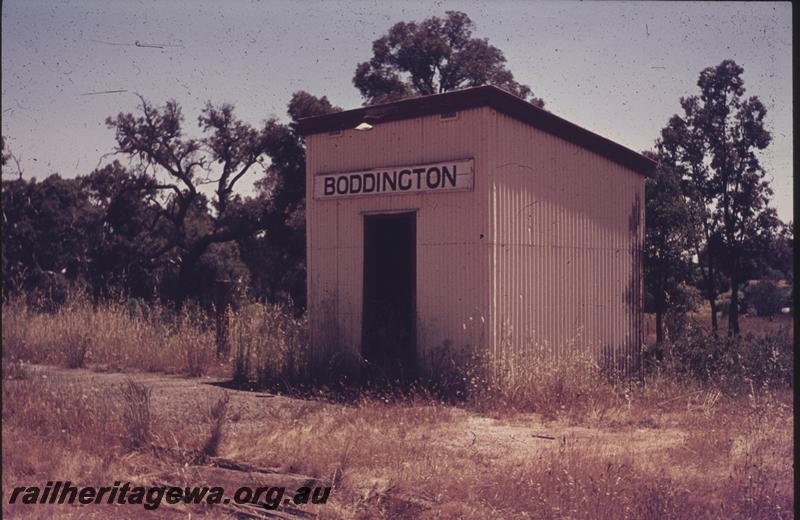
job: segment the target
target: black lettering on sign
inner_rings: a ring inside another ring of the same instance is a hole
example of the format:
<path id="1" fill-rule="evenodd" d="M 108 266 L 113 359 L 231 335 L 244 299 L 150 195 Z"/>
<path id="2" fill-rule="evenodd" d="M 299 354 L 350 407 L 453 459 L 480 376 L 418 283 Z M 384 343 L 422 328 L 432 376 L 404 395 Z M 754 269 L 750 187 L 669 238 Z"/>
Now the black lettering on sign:
<path id="1" fill-rule="evenodd" d="M 397 178 L 396 176 L 397 172 L 395 171 L 393 176 L 388 174 L 390 172 L 383 172 L 383 191 L 390 191 L 387 189 L 387 185 L 391 186 L 391 191 L 395 191 L 397 188 Z"/>
<path id="2" fill-rule="evenodd" d="M 420 176 L 425 172 L 425 168 L 416 168 L 412 171 L 417 174 L 417 180 L 418 178 L 417 186 L 419 190 L 421 188 L 420 181 Z"/>
<path id="3" fill-rule="evenodd" d="M 358 174 L 350 175 L 350 183 L 349 187 L 350 193 L 354 194 L 356 193 L 360 193 L 362 188 L 362 177 Z"/>
<path id="4" fill-rule="evenodd" d="M 333 195 L 335 192 L 335 184 L 336 180 L 335 177 L 326 177 L 324 181 L 324 195 L 328 196 L 329 195 Z"/>
<path id="5" fill-rule="evenodd" d="M 445 163 L 431 163 L 421 166 L 398 167 L 392 170 L 368 170 L 355 172 L 322 174 L 314 180 L 314 198 L 322 198 L 387 193 L 404 193 L 455 190 L 471 190 L 473 183 L 473 158 Z M 462 170 L 459 174 L 458 169 Z"/>
<path id="6" fill-rule="evenodd" d="M 450 181 L 450 186 L 454 188 L 456 187 L 456 177 L 457 175 L 456 166 L 454 163 L 453 168 L 452 176 L 446 166 L 442 166 L 442 172 L 444 179 Z M 441 183 L 444 185 L 444 182 Z"/>
<path id="7" fill-rule="evenodd" d="M 434 167 L 427 169 L 427 184 L 428 188 L 433 189 L 437 188 L 441 181 L 441 173 L 439 168 Z"/>
<path id="8" fill-rule="evenodd" d="M 337 186 L 337 194 L 347 194 L 348 186 L 348 179 L 346 176 L 342 176 L 337 179 L 336 188 Z"/>
<path id="9" fill-rule="evenodd" d="M 376 186 L 375 178 L 375 174 L 371 173 L 365 173 L 363 181 L 363 193 L 370 193 L 375 191 L 375 184 Z"/>
<path id="10" fill-rule="evenodd" d="M 398 180 L 400 190 L 405 191 L 411 189 L 412 185 L 412 180 L 407 178 L 407 184 L 402 177 L 406 176 L 411 176 L 412 173 L 411 170 L 405 169 L 400 171 L 399 178 L 399 182 Z"/>

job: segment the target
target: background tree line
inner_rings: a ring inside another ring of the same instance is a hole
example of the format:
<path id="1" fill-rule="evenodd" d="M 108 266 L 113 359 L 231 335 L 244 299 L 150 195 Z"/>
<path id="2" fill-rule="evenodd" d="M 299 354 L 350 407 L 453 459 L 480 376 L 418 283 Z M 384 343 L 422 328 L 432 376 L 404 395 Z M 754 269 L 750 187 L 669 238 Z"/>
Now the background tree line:
<path id="1" fill-rule="evenodd" d="M 39 181 L 9 171 L 15 158 L 3 146 L 2 219 L 3 295 L 23 291 L 50 302 L 62 301 L 70 284 L 84 284 L 96 300 L 116 295 L 157 300 L 180 307 L 188 298 L 209 305 L 215 279 L 230 279 L 250 297 L 272 300 L 291 299 L 299 310 L 305 307 L 305 147 L 296 125 L 300 118 L 341 110 L 323 98 L 299 90 L 288 101 L 289 123 L 272 118 L 256 128 L 236 118 L 233 105 L 208 103 L 197 118 L 198 132 L 190 132 L 180 106 L 172 100 L 159 107 L 141 97 L 137 113 L 121 113 L 105 120 L 116 141 L 115 152 L 120 158 L 80 177 L 65 179 L 55 173 Z M 660 166 L 646 184 L 647 214 L 645 264 L 647 310 L 656 313 L 658 341 L 677 328 L 680 317 L 697 306 L 698 295 L 709 304 L 714 332 L 722 310 L 727 316 L 727 330 L 739 333 L 740 292 L 748 293 L 747 305 L 762 313 L 773 313 L 791 299 L 772 283 L 749 285 L 751 279 L 793 280 L 793 229 L 780 221 L 769 203 L 772 193 L 757 154 L 771 143 L 765 125 L 766 109 L 757 97 L 744 97 L 743 68 L 728 60 L 700 72 L 698 95 L 679 100 L 683 112 L 670 118 L 649 154 Z M 373 43 L 372 58 L 357 65 L 352 82 L 369 104 L 487 84 L 499 86 L 543 108 L 544 104 L 528 87 L 515 81 L 500 50 L 473 34 L 474 24 L 464 12 L 447 12 L 445 17 L 397 23 Z M 242 196 L 238 188 L 244 178 L 256 179 L 254 195 Z"/>
<path id="2" fill-rule="evenodd" d="M 210 304 L 215 279 L 231 279 L 255 298 L 277 300 L 290 298 L 299 309 L 305 306 L 305 147 L 295 122 L 301 118 L 339 110 L 326 99 L 299 90 L 289 99 L 288 124 L 272 118 L 257 129 L 236 118 L 233 105 L 208 103 L 197 119 L 199 132 L 190 132 L 180 106 L 172 100 L 159 107 L 141 97 L 137 113 L 121 113 L 105 120 L 109 130 L 115 134 L 117 160 L 80 177 L 67 179 L 54 173 L 41 181 L 13 178 L 5 167 L 5 158 L 14 159 L 4 151 L 3 204 L 3 294 L 22 290 L 57 301 L 65 297 L 67 286 L 78 281 L 86 285 L 96 300 L 115 294 L 162 301 L 180 307 L 188 298 Z M 465 13 L 448 12 L 445 18 L 433 17 L 420 22 L 398 23 L 373 44 L 373 59 L 357 66 L 353 80 L 367 104 L 491 83 L 500 85 L 540 105 L 528 86 L 518 84 L 506 67 L 503 53 L 484 39 L 472 37 L 474 25 Z M 237 188 L 246 177 L 255 180 L 255 194 L 243 197 Z"/>

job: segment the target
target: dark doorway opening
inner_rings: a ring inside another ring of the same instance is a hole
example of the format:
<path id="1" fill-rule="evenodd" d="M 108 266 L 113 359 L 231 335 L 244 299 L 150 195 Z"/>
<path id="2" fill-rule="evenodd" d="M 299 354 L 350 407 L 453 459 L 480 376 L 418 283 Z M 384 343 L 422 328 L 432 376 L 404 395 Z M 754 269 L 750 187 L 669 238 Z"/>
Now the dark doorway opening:
<path id="1" fill-rule="evenodd" d="M 415 271 L 416 257 L 416 214 L 412 213 L 366 215 L 364 222 L 364 274 L 362 352 L 365 362 L 366 376 L 373 377 L 407 380 L 414 376 L 416 339 L 415 321 L 416 275 Z"/>

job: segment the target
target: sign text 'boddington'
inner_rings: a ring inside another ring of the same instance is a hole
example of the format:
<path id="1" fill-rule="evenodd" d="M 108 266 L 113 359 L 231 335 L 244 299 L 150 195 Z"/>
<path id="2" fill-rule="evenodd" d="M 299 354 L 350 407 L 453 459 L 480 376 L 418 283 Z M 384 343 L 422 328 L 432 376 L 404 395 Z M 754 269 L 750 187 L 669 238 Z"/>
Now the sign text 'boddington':
<path id="1" fill-rule="evenodd" d="M 372 169 L 366 171 L 324 174 L 314 176 L 314 197 L 320 199 L 353 196 L 360 196 L 422 192 L 465 190 L 473 189 L 473 159 L 468 159 L 420 165 Z"/>

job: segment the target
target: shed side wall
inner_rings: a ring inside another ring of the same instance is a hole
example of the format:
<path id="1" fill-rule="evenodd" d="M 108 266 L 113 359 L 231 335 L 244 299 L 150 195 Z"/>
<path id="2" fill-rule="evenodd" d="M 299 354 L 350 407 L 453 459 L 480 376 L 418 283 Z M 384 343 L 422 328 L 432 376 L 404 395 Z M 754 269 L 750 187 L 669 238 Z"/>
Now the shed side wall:
<path id="1" fill-rule="evenodd" d="M 642 338 L 641 303 L 642 299 L 641 266 L 644 226 L 644 178 L 635 172 L 589 151 L 494 111 L 496 122 L 496 145 L 493 150 L 494 206 L 495 224 L 493 274 L 495 297 L 493 301 L 493 328 L 496 352 L 502 360 L 518 360 L 505 367 L 512 372 L 536 351 L 550 360 L 566 359 L 578 352 L 587 352 L 604 365 L 631 371 L 637 369 Z"/>

